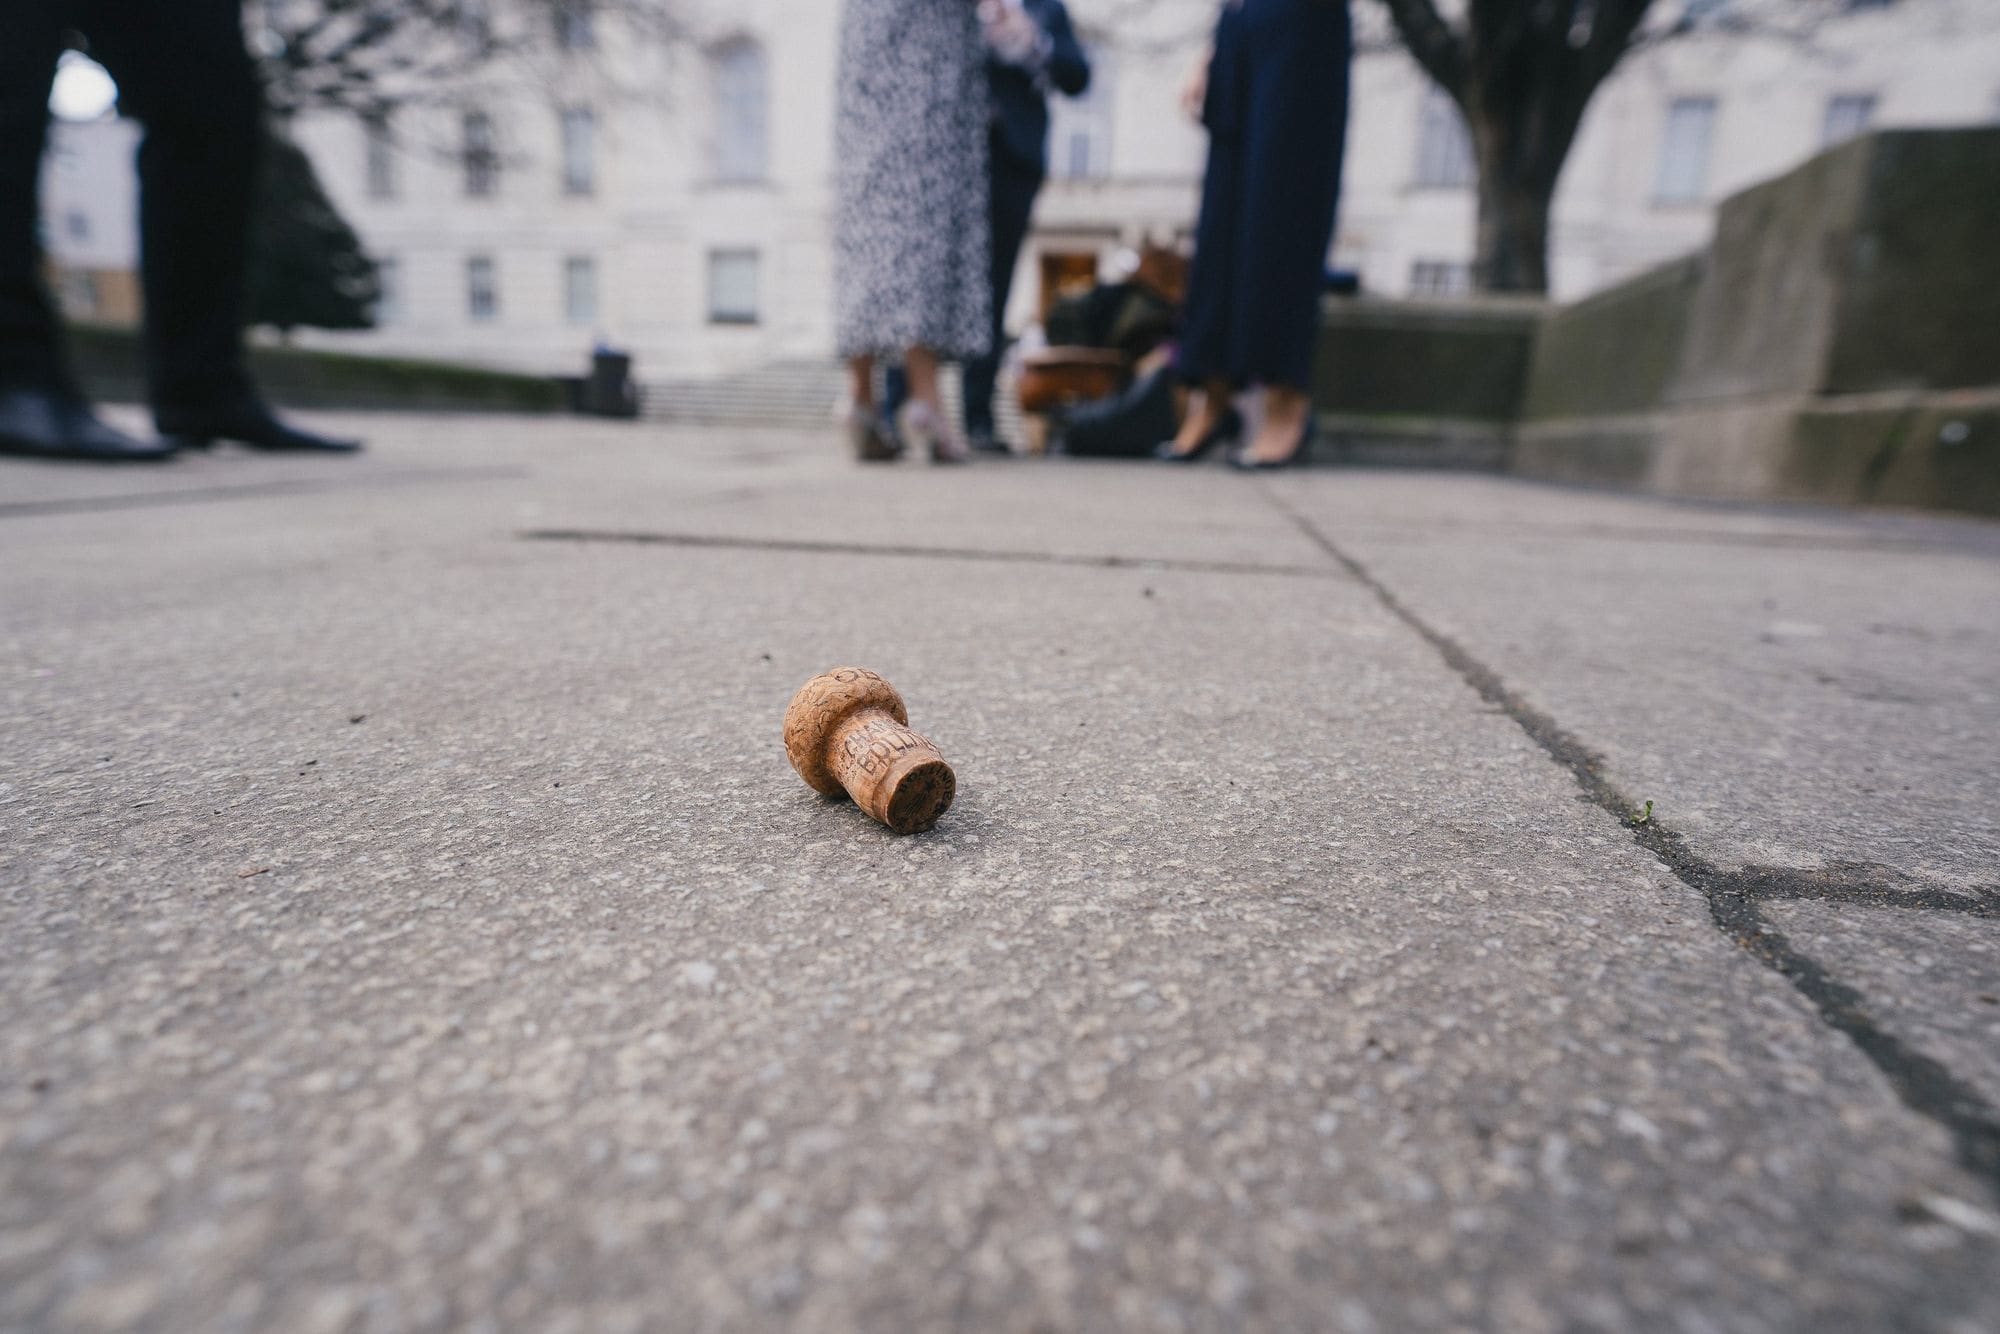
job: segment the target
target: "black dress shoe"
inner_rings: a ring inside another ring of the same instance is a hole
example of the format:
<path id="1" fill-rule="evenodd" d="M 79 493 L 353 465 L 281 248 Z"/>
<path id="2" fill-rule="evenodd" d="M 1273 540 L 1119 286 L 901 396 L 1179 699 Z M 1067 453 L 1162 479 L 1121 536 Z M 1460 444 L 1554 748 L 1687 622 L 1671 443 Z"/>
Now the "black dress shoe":
<path id="1" fill-rule="evenodd" d="M 1259 459 L 1240 449 L 1226 460 L 1232 469 L 1245 472 L 1261 472 L 1282 470 L 1304 462 L 1309 457 L 1316 433 L 1316 418 L 1309 412 L 1293 449 L 1284 457 L 1277 459 Z"/>
<path id="2" fill-rule="evenodd" d="M 1228 409 L 1215 427 L 1186 451 L 1176 450 L 1174 440 L 1164 441 L 1153 450 L 1155 459 L 1177 463 L 1191 463 L 1197 461 L 1219 443 L 1236 441 L 1240 438 L 1244 424 L 1240 413 L 1233 406 Z"/>
<path id="3" fill-rule="evenodd" d="M 164 441 L 144 441 L 112 428 L 97 418 L 86 403 L 72 393 L 62 389 L 40 386 L 0 388 L 0 453 L 49 458 L 112 462 L 158 461 L 173 457 L 174 445 Z"/>
<path id="4" fill-rule="evenodd" d="M 254 401 L 218 411 L 189 413 L 162 411 L 156 416 L 161 433 L 183 448 L 208 448 L 218 441 L 231 441 L 259 450 L 352 453 L 362 449 L 361 440 L 320 435 L 285 424 L 266 406 Z"/>
<path id="5" fill-rule="evenodd" d="M 968 433 L 967 444 L 976 453 L 1007 455 L 1012 452 L 1009 446 L 997 437 L 996 433 L 989 429 L 984 431 L 972 431 Z"/>

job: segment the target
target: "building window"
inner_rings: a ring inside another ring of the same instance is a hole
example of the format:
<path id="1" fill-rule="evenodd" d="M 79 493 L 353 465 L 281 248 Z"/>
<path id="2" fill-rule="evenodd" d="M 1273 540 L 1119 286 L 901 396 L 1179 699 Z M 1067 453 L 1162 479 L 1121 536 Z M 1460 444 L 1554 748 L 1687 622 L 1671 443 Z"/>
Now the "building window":
<path id="1" fill-rule="evenodd" d="M 1434 260 L 1418 260 L 1413 262 L 1410 277 L 1410 295 L 1417 297 L 1452 297 L 1468 294 L 1471 286 L 1471 270 L 1469 264 Z"/>
<path id="2" fill-rule="evenodd" d="M 596 323 L 598 311 L 598 287 L 596 262 L 593 258 L 572 256 L 564 261 L 564 289 L 566 318 L 570 324 L 587 326 Z"/>
<path id="3" fill-rule="evenodd" d="M 1877 98 L 1871 94 L 1846 94 L 1835 96 L 1828 102 L 1823 124 L 1822 145 L 1828 147 L 1845 141 L 1866 131 L 1873 121 L 1877 106 Z"/>
<path id="4" fill-rule="evenodd" d="M 563 111 L 561 121 L 563 187 L 565 195 L 586 196 L 594 193 L 596 188 L 595 115 L 589 109 L 574 108 Z"/>
<path id="5" fill-rule="evenodd" d="M 713 324 L 755 324 L 759 322 L 760 256 L 755 250 L 718 250 L 710 253 L 708 261 L 709 319 Z"/>
<path id="6" fill-rule="evenodd" d="M 761 47 L 752 40 L 740 39 L 718 47 L 712 58 L 714 105 L 714 173 L 719 181 L 743 183 L 764 181 L 768 173 L 768 81 L 766 57 Z"/>
<path id="7" fill-rule="evenodd" d="M 1100 180 L 1111 174 L 1112 154 L 1114 73 L 1109 53 L 1093 50 L 1092 82 L 1081 97 L 1051 99 L 1051 173 L 1059 179 L 1080 180 Z"/>
<path id="8" fill-rule="evenodd" d="M 386 200 L 396 198 L 398 184 L 394 143 L 390 119 L 386 110 L 367 113 L 363 121 L 365 145 L 365 175 L 366 193 L 370 199 Z"/>
<path id="9" fill-rule="evenodd" d="M 1655 201 L 1662 204 L 1699 203 L 1705 196 L 1717 102 L 1713 97 L 1678 98 L 1670 105 L 1656 176 Z"/>
<path id="10" fill-rule="evenodd" d="M 486 256 L 473 256 L 466 261 L 467 309 L 469 318 L 474 322 L 489 323 L 497 319 L 499 312 L 499 296 L 495 260 Z"/>
<path id="11" fill-rule="evenodd" d="M 483 112 L 467 112 L 462 121 L 462 157 L 464 173 L 464 193 L 471 197 L 490 197 L 498 191 L 499 161 L 494 125 L 491 117 Z"/>
<path id="12" fill-rule="evenodd" d="M 594 0 L 559 0 L 555 10 L 556 37 L 559 47 L 566 51 L 592 50 L 596 45 Z"/>
<path id="13" fill-rule="evenodd" d="M 1418 148 L 1414 182 L 1419 188 L 1460 189 L 1472 186 L 1477 176 L 1471 141 L 1463 114 L 1454 100 L 1434 84 L 1426 84 L 1419 109 Z"/>
<path id="14" fill-rule="evenodd" d="M 377 326 L 387 326 L 400 323 L 404 316 L 402 272 L 400 261 L 392 256 L 376 260 L 378 294 L 374 312 Z"/>

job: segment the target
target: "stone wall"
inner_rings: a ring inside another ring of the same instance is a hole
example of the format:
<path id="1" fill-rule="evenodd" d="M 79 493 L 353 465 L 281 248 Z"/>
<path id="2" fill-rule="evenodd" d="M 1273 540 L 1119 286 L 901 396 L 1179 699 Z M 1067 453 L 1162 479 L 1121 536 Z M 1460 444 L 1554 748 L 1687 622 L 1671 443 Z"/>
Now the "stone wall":
<path id="1" fill-rule="evenodd" d="M 1525 388 L 1521 417 L 1530 421 L 1647 411 L 1661 404 L 1680 372 L 1694 300 L 1705 273 L 1704 256 L 1687 256 L 1574 305 L 1550 310 L 1539 328 Z"/>
<path id="2" fill-rule="evenodd" d="M 1724 203 L 1710 248 L 1547 316 L 1535 341 L 1508 467 L 1525 475 L 1703 497 L 1885 503 L 2000 513 L 2000 204 L 2000 129 L 1885 132 L 1853 141 Z"/>
<path id="3" fill-rule="evenodd" d="M 1463 301 L 1412 302 L 1332 297 L 1325 303 L 1315 363 L 1315 400 L 1327 453 L 1346 462 L 1497 468 L 1504 463 L 1509 429 L 1519 413 L 1543 306 L 1541 302 Z"/>

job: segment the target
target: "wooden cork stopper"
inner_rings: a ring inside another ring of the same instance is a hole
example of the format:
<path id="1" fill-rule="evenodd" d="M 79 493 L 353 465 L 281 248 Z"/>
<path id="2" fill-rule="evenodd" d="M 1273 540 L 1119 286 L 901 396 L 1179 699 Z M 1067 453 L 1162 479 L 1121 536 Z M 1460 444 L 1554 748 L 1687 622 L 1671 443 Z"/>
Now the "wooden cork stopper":
<path id="1" fill-rule="evenodd" d="M 907 711 L 899 694 L 884 678 L 864 668 L 835 668 L 807 682 L 794 696 L 785 716 L 784 739 L 789 761 L 806 783 L 827 797 L 849 796 L 867 814 L 902 835 L 931 829 L 951 805 L 955 794 L 955 773 L 932 742 L 909 729 Z"/>

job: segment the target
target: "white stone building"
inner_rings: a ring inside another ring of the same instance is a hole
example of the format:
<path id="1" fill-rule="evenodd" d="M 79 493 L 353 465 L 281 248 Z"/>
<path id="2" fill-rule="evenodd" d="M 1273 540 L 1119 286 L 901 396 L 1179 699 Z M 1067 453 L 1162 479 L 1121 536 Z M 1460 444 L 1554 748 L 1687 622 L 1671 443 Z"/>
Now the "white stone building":
<path id="1" fill-rule="evenodd" d="M 839 0 L 701 0 L 690 0 L 688 39 L 654 46 L 618 29 L 608 11 L 583 30 L 566 30 L 532 71 L 512 68 L 375 125 L 323 116 L 300 127 L 327 186 L 384 265 L 389 295 L 378 331 L 313 337 L 326 345 L 553 371 L 574 369 L 598 339 L 633 349 L 645 378 L 701 376 L 829 354 L 831 343 L 829 221 Z M 1574 298 L 1705 241 L 1715 201 L 1865 127 L 1970 123 L 2000 116 L 2000 5 L 1990 0 L 1848 0 L 1851 12 L 1825 24 L 1809 43 L 1699 34 L 1630 57 L 1594 102 L 1558 193 L 1553 248 L 1555 294 Z M 1177 110 L 1177 91 L 1205 37 L 1214 0 L 1070 0 L 1098 60 L 1098 84 L 1085 101 L 1058 107 L 1051 182 L 1010 310 L 1017 328 L 1039 311 L 1044 272 L 1147 239 L 1182 239 L 1191 231 L 1204 138 Z M 1427 295 L 1462 290 L 1473 239 L 1471 172 L 1456 111 L 1398 50 L 1374 49 L 1357 61 L 1345 201 L 1335 256 L 1377 293 Z M 1735 0 L 1693 0 L 1712 11 Z"/>
<path id="2" fill-rule="evenodd" d="M 137 248 L 137 192 L 133 161 L 138 136 L 135 124 L 109 119 L 55 124 L 44 157 L 41 191 L 43 243 L 60 306 L 70 319 L 129 324 L 139 312 L 136 266 Z"/>

